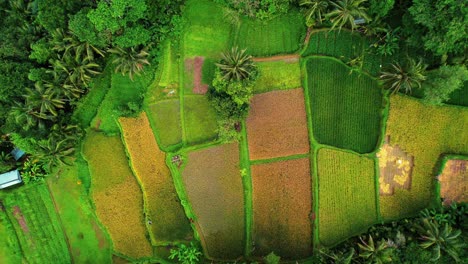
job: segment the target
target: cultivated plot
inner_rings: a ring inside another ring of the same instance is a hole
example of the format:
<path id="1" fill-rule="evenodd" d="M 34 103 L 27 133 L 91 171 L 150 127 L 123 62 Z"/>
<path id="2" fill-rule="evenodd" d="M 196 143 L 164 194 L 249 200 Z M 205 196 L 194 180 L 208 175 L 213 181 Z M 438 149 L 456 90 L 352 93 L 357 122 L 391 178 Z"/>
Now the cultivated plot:
<path id="1" fill-rule="evenodd" d="M 210 104 L 206 96 L 197 96 L 186 96 L 184 99 L 184 121 L 186 137 L 187 144 L 197 144 L 209 141 L 216 139 L 217 135 L 217 117 L 215 112 L 213 108 Z"/>
<path id="2" fill-rule="evenodd" d="M 441 186 L 440 193 L 441 198 L 443 198 L 446 205 L 449 205 L 453 202 L 468 202 L 468 160 L 459 160 L 456 159 L 452 160 L 448 160 L 445 164 L 442 174 L 437 177 L 439 181 Z"/>
<path id="3" fill-rule="evenodd" d="M 361 153 L 368 153 L 373 151 L 376 147 L 380 132 L 382 103 L 382 91 L 377 82 L 365 75 L 359 74 L 354 72 L 350 73 L 350 69 L 346 65 L 335 59 L 319 57 L 312 57 L 306 62 L 307 80 L 311 109 L 313 133 L 315 138 L 319 143 L 352 150 Z"/>
<path id="4" fill-rule="evenodd" d="M 312 251 L 312 201 L 310 167 L 310 161 L 306 158 L 256 165 L 252 165 L 253 198 L 253 211 L 254 215 L 253 232 L 254 249 L 253 254 L 257 256 L 263 256 L 273 251 L 282 258 L 291 259 L 299 259 L 304 258 L 310 255 Z"/>
<path id="5" fill-rule="evenodd" d="M 192 234 L 189 222 L 179 201 L 171 175 L 169 170 L 165 163 L 165 153 L 160 150 L 154 137 L 148 120 L 144 111 L 138 118 L 120 118 L 119 121 L 122 128 L 122 132 L 127 151 L 130 157 L 132 167 L 142 186 L 144 195 L 146 200 L 146 204 L 148 225 L 152 233 L 156 243 L 162 244 L 191 238 Z"/>
<path id="6" fill-rule="evenodd" d="M 243 255 L 245 235 L 244 222 L 245 217 L 244 212 L 244 194 L 240 172 L 239 157 L 239 148 L 238 144 L 232 143 L 195 151 L 188 153 L 188 161 L 182 173 L 182 177 L 188 197 L 194 212 L 198 219 L 199 230 L 204 246 L 207 251 L 209 257 L 220 259 L 234 259 Z"/>
<path id="7" fill-rule="evenodd" d="M 47 188 L 44 184 L 22 189 L 18 189 L 8 195 L 3 203 L 11 225 L 15 232 L 25 259 L 28 263 L 69 263 L 71 259 L 67 245 L 66 238 L 62 229 Z M 13 236 L 9 239 L 16 239 Z"/>
<path id="8" fill-rule="evenodd" d="M 243 48 L 247 48 L 248 53 L 254 56 L 268 56 L 278 54 L 283 54 L 292 53 L 298 51 L 306 32 L 306 28 L 301 15 L 298 10 L 292 9 L 287 14 L 279 16 L 268 21 L 254 20 L 246 18 L 242 18 L 237 38 L 236 45 L 243 49 Z"/>
<path id="9" fill-rule="evenodd" d="M 145 227 L 143 215 L 143 196 L 140 188 L 129 166 L 124 147 L 119 136 L 108 137 L 101 133 L 95 132 L 91 130 L 87 134 L 83 147 L 83 153 L 89 165 L 92 180 L 91 189 L 97 216 L 106 228 L 113 242 L 114 250 L 130 257 L 137 258 L 152 256 L 152 249 L 150 244 L 145 235 L 147 231 Z"/>
<path id="10" fill-rule="evenodd" d="M 319 237 L 320 243 L 326 246 L 331 246 L 349 237 L 365 231 L 370 226 L 376 223 L 377 218 L 374 161 L 368 158 L 357 156 L 359 155 L 336 150 L 321 148 L 318 153 L 318 174 L 319 196 L 318 194 L 319 212 L 318 216 L 319 222 Z"/>
<path id="11" fill-rule="evenodd" d="M 293 58 L 281 59 L 277 61 L 256 62 L 259 73 L 259 76 L 255 83 L 254 89 L 254 93 L 259 93 L 268 92 L 274 90 L 281 90 L 297 88 L 302 86 L 301 81 L 301 77 L 299 59 L 298 57 L 291 57 Z"/>
<path id="12" fill-rule="evenodd" d="M 307 153 L 309 150 L 309 142 L 303 88 L 284 91 L 276 91 L 255 95 L 253 98 L 250 111 L 247 120 L 247 128 L 250 157 L 252 160 L 265 159 Z"/>
<path id="13" fill-rule="evenodd" d="M 182 132 L 180 112 L 180 104 L 178 99 L 172 99 L 170 100 L 166 100 L 160 101 L 152 105 L 148 106 L 148 116 L 154 129 L 159 141 L 161 148 L 165 149 L 171 146 L 176 145 L 182 142 Z"/>
<path id="14" fill-rule="evenodd" d="M 427 106 L 416 99 L 400 95 L 391 96 L 389 117 L 387 124 L 387 134 L 391 136 L 392 143 L 397 145 L 404 151 L 415 158 L 412 174 L 411 190 L 395 189 L 393 196 L 380 196 L 380 210 L 384 219 L 397 219 L 412 215 L 428 206 L 435 201 L 435 170 L 441 155 L 445 153 L 467 153 L 468 148 L 468 110 L 459 107 L 445 106 Z"/>

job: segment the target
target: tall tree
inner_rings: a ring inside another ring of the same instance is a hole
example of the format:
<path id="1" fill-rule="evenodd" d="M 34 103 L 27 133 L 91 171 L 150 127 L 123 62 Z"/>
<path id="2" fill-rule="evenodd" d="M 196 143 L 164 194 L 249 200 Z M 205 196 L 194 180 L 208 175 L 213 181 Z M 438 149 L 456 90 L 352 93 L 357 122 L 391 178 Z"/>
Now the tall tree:
<path id="1" fill-rule="evenodd" d="M 329 12 L 326 16 L 332 23 L 332 29 L 337 28 L 341 29 L 343 27 L 347 25 L 353 30 L 358 26 L 355 22 L 356 19 L 361 18 L 365 19 L 367 22 L 371 20 L 367 13 L 367 8 L 363 4 L 368 0 L 340 0 L 336 2 L 330 2 L 334 8 L 333 10 Z"/>
<path id="2" fill-rule="evenodd" d="M 308 27 L 312 27 L 316 25 L 320 25 L 323 21 L 326 13 L 331 1 L 329 0 L 301 0 L 299 5 L 305 8 L 306 18 L 306 24 Z"/>

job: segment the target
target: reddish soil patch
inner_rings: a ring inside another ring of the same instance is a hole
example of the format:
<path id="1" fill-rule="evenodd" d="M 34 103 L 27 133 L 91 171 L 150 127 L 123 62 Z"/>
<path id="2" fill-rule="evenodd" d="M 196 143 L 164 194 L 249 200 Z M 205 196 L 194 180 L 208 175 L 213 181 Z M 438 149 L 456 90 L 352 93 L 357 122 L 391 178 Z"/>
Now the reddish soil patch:
<path id="1" fill-rule="evenodd" d="M 444 204 L 449 205 L 453 202 L 468 202 L 468 160 L 450 160 L 446 162 L 446 163 L 442 173 L 438 178 L 440 183 L 441 189 L 441 197 L 444 198 Z"/>
<path id="2" fill-rule="evenodd" d="M 198 56 L 197 57 L 185 60 L 185 67 L 187 74 L 191 74 L 193 77 L 193 90 L 192 88 L 193 93 L 198 94 L 205 94 L 208 90 L 208 85 L 202 83 L 202 69 L 204 61 L 204 57 Z"/>
<path id="3" fill-rule="evenodd" d="M 384 144 L 376 155 L 379 159 L 379 166 L 380 174 L 379 179 L 380 191 L 379 189 L 380 195 L 393 195 L 396 187 L 408 190 L 411 188 L 411 183 L 412 171 L 414 164 L 414 158 L 405 152 L 397 145 L 390 145 L 390 136 L 387 136 Z"/>
<path id="4" fill-rule="evenodd" d="M 311 255 L 312 251 L 312 218 L 314 217 L 312 213 L 312 201 L 310 167 L 309 159 L 304 158 L 295 160 L 283 161 L 252 166 L 254 230 L 253 231 L 253 238 L 255 245 L 254 255 L 263 256 L 273 251 L 282 258 L 293 259 L 303 258 Z"/>
<path id="5" fill-rule="evenodd" d="M 259 57 L 253 58 L 253 61 L 256 62 L 267 62 L 276 61 L 280 61 L 282 60 L 286 62 L 293 63 L 298 61 L 300 57 L 298 54 L 291 54 L 287 55 L 280 55 L 268 57 Z"/>
<path id="6" fill-rule="evenodd" d="M 242 179 L 240 175 L 239 166 L 239 147 L 237 143 L 232 143 L 195 151 L 189 153 L 187 164 L 182 173 L 182 177 L 190 203 L 197 218 L 191 220 L 197 227 L 202 238 L 202 242 L 207 251 L 209 257 L 217 259 L 234 259 L 243 255 L 245 234 L 244 225 L 244 203 Z"/>
<path id="7" fill-rule="evenodd" d="M 24 217 L 19 207 L 18 206 L 14 206 L 13 209 L 13 214 L 15 218 L 18 222 L 21 227 L 21 228 L 25 233 L 29 233 L 30 231 L 28 227 Z"/>
<path id="8" fill-rule="evenodd" d="M 309 152 L 309 140 L 303 90 L 300 88 L 283 91 L 276 91 L 265 93 L 255 95 L 252 101 L 251 109 L 247 121 L 248 142 L 251 160 L 263 159 L 307 153 Z"/>
<path id="9" fill-rule="evenodd" d="M 93 229 L 96 234 L 96 236 L 98 240 L 98 245 L 99 249 L 103 249 L 106 248 L 108 243 L 106 238 L 103 233 L 103 232 L 96 222 L 94 221 L 92 221 Z"/>

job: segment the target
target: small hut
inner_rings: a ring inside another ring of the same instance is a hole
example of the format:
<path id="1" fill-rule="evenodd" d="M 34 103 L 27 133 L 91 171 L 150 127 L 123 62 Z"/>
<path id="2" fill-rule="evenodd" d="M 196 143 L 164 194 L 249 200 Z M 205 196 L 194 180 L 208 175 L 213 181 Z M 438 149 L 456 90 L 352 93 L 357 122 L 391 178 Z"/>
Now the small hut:
<path id="1" fill-rule="evenodd" d="M 18 170 L 15 170 L 1 174 L 0 175 L 0 189 L 2 189 L 18 184 L 22 182 L 21 176 Z"/>

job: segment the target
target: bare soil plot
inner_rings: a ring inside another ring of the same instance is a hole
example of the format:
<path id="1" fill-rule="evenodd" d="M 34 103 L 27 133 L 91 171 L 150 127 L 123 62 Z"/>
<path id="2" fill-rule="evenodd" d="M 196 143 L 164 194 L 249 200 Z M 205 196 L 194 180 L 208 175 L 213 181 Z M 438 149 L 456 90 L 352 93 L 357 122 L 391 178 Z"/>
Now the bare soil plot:
<path id="1" fill-rule="evenodd" d="M 239 167 L 239 147 L 237 143 L 232 143 L 195 151 L 188 153 L 188 162 L 182 173 L 182 177 L 189 200 L 196 216 L 199 228 L 199 232 L 209 257 L 219 259 L 235 259 L 243 254 L 245 236 L 244 223 L 244 204 L 243 187 Z"/>
<path id="2" fill-rule="evenodd" d="M 250 158 L 254 160 L 308 153 L 309 149 L 309 142 L 303 89 L 301 88 L 283 91 L 276 91 L 255 95 L 253 98 L 250 112 L 247 121 L 248 145 L 249 143 Z"/>
<path id="3" fill-rule="evenodd" d="M 393 195 L 396 187 L 408 190 L 411 188 L 411 183 L 412 169 L 414 165 L 414 157 L 406 153 L 397 145 L 390 145 L 390 136 L 387 136 L 385 143 L 377 154 L 379 161 L 379 169 L 380 173 L 379 178 L 379 189 L 380 195 Z"/>
<path id="4" fill-rule="evenodd" d="M 254 230 L 253 231 L 254 250 L 253 255 L 262 256 L 266 255 L 272 251 L 283 258 L 292 259 L 298 259 L 306 257 L 311 254 L 312 242 L 312 224 L 311 219 L 312 201 L 310 167 L 310 163 L 308 158 L 299 159 L 256 165 L 252 166 Z"/>
<path id="5" fill-rule="evenodd" d="M 468 202 L 468 160 L 448 160 L 446 163 L 442 173 L 438 178 L 441 187 L 440 192 L 441 197 L 444 198 L 444 203 L 448 205 L 454 202 Z"/>
<path id="6" fill-rule="evenodd" d="M 204 61 L 204 57 L 198 56 L 197 56 L 193 58 L 189 58 L 185 60 L 185 65 L 186 75 L 191 76 L 192 76 L 192 78 L 188 78 L 193 80 L 193 87 L 192 92 L 195 94 L 205 94 L 208 90 L 208 85 L 203 83 L 202 82 L 202 70 Z"/>
<path id="7" fill-rule="evenodd" d="M 157 243 L 171 242 L 179 240 L 183 240 L 191 237 L 192 231 L 179 200 L 170 172 L 165 163 L 165 153 L 160 150 L 154 137 L 146 114 L 143 112 L 138 118 L 120 118 L 119 121 L 121 125 L 127 150 L 130 157 L 133 169 L 143 188 L 143 192 L 145 196 L 147 213 L 147 218 L 150 224 L 150 228 Z"/>

